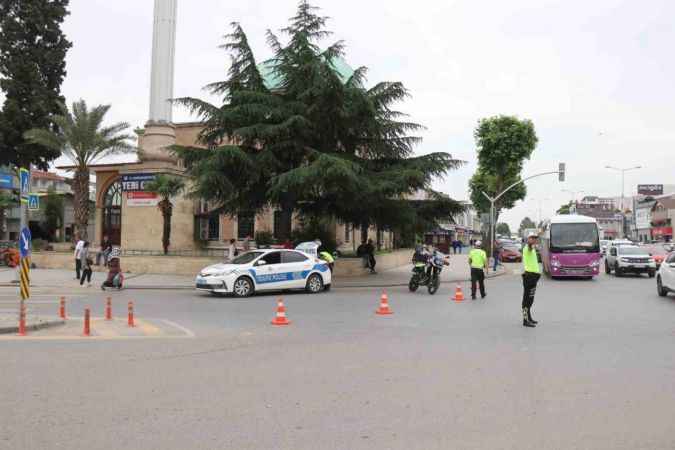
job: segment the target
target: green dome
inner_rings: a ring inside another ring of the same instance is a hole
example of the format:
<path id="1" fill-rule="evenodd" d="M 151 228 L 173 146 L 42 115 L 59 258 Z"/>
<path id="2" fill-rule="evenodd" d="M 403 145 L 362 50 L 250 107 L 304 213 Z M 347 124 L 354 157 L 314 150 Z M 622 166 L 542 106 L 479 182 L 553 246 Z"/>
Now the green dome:
<path id="1" fill-rule="evenodd" d="M 281 78 L 275 71 L 275 64 L 276 60 L 272 59 L 269 59 L 258 65 L 258 69 L 264 81 L 266 87 L 271 90 L 278 89 L 281 84 Z M 334 58 L 332 64 L 343 83 L 345 83 L 351 78 L 355 71 L 341 58 Z"/>

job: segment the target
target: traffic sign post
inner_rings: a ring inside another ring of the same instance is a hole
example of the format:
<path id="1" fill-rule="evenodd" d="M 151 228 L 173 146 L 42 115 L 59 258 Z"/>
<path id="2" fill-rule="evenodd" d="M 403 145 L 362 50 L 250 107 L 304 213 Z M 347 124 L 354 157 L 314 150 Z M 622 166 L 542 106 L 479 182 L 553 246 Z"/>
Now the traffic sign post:
<path id="1" fill-rule="evenodd" d="M 30 299 L 30 266 L 31 244 L 31 234 L 28 226 L 27 211 L 30 203 L 31 178 L 29 169 L 19 168 L 19 174 L 21 205 L 20 212 L 20 227 L 21 231 L 19 241 L 20 263 L 17 269 L 20 288 L 20 295 L 19 316 L 25 320 L 25 300 Z M 39 203 L 35 194 L 35 200 L 39 208 Z"/>

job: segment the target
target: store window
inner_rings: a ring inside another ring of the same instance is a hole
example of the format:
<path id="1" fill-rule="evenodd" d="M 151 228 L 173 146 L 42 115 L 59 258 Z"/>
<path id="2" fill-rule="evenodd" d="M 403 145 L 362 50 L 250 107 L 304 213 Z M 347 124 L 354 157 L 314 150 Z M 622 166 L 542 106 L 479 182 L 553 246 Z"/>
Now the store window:
<path id="1" fill-rule="evenodd" d="M 211 213 L 208 218 L 208 240 L 212 241 L 216 241 L 220 240 L 220 214 L 216 213 Z"/>
<path id="2" fill-rule="evenodd" d="M 280 241 L 284 241 L 290 238 L 291 234 L 291 225 L 292 219 L 290 213 L 279 210 L 274 212 L 273 220 L 274 220 L 274 238 Z"/>
<path id="3" fill-rule="evenodd" d="M 255 226 L 255 214 L 248 212 L 243 212 L 238 215 L 238 233 L 237 235 L 239 239 L 254 238 Z"/>

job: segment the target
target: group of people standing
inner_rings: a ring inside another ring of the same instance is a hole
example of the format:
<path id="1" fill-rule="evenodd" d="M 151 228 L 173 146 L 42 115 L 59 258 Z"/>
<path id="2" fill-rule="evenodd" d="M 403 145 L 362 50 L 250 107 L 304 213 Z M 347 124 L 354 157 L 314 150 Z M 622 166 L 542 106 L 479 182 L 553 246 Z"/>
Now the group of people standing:
<path id="1" fill-rule="evenodd" d="M 541 270 L 538 256 L 536 248 L 538 237 L 536 234 L 530 234 L 525 245 L 523 246 L 522 251 L 523 271 L 522 275 L 523 289 L 523 295 L 521 305 L 521 311 L 523 319 L 523 326 L 528 327 L 535 327 L 538 322 L 532 318 L 531 310 L 533 305 L 536 292 L 536 288 L 541 275 Z M 486 252 L 482 249 L 482 245 L 481 241 L 474 241 L 472 250 L 470 251 L 468 260 L 471 272 L 471 299 L 475 300 L 478 289 L 483 299 L 487 296 L 485 285 L 485 278 L 488 271 L 488 258 Z M 498 260 L 495 256 L 495 261 L 494 270 L 496 270 Z"/>
<path id="2" fill-rule="evenodd" d="M 104 266 L 108 267 L 108 275 L 101 287 L 103 291 L 107 287 L 117 287 L 121 286 L 121 270 L 119 260 L 119 252 L 115 254 L 112 244 L 107 236 L 104 236 L 101 245 L 101 249 L 96 255 L 96 265 L 101 265 L 102 261 Z M 85 280 L 87 283 L 87 287 L 91 287 L 91 282 L 93 271 L 94 260 L 91 251 L 91 246 L 89 241 L 80 239 L 79 235 L 76 235 L 76 242 L 74 252 L 76 278 L 83 287 Z"/>

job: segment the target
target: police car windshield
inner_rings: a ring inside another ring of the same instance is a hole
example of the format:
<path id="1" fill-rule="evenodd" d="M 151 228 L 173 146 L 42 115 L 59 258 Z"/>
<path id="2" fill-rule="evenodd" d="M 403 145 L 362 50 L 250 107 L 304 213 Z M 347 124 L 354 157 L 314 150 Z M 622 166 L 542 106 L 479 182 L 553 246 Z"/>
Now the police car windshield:
<path id="1" fill-rule="evenodd" d="M 255 259 L 264 254 L 264 252 L 252 251 L 253 252 L 248 252 L 241 255 L 232 260 L 230 264 L 240 265 L 244 264 L 248 264 L 254 261 Z"/>

